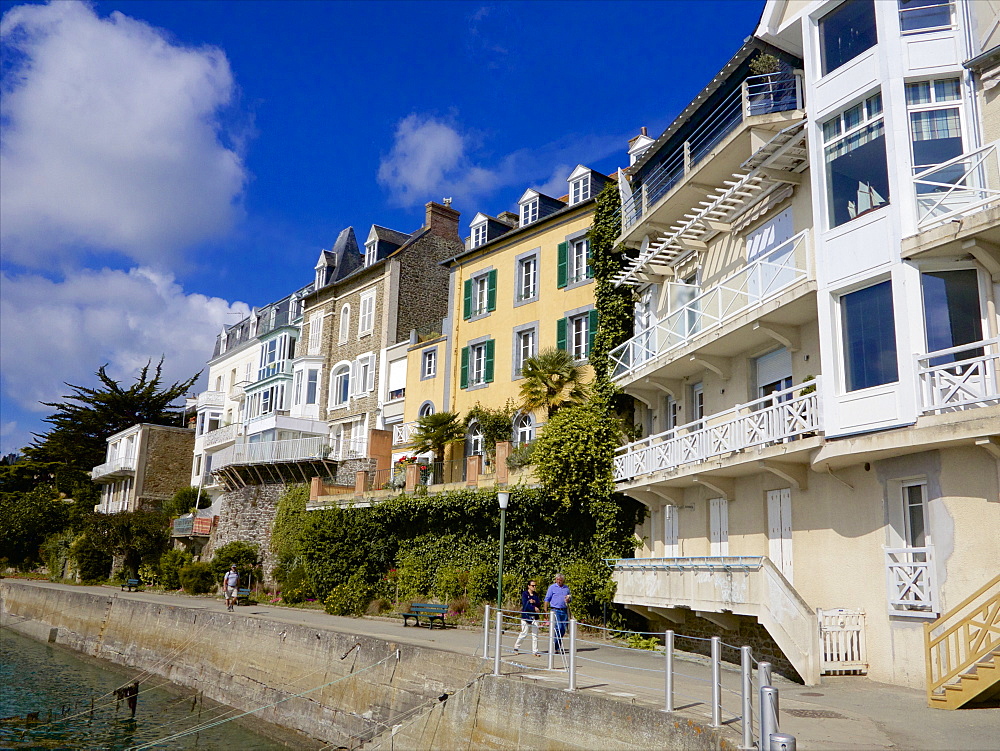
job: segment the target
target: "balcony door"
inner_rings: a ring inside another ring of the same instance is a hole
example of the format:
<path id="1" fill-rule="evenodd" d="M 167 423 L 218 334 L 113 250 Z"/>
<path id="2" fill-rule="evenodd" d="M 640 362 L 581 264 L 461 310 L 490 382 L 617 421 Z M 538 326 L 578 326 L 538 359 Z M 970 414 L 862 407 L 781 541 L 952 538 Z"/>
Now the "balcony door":
<path id="1" fill-rule="evenodd" d="M 678 507 L 671 505 L 663 505 L 663 510 L 664 538 L 663 557 L 668 558 L 675 558 L 679 556 L 678 528 Z"/>
<path id="2" fill-rule="evenodd" d="M 793 236 L 793 219 L 791 209 L 786 209 L 758 228 L 749 233 L 746 238 L 747 264 L 754 264 L 749 270 L 747 285 L 748 303 L 756 303 L 790 284 L 795 279 L 794 250 L 795 243 L 789 242 Z"/>
<path id="3" fill-rule="evenodd" d="M 710 555 L 715 556 L 729 556 L 728 535 L 728 501 L 722 498 L 710 499 Z"/>
<path id="4" fill-rule="evenodd" d="M 925 328 L 928 353 L 980 342 L 983 338 L 983 318 L 980 301 L 977 270 L 971 269 L 921 273 Z M 933 359 L 932 366 L 982 356 L 982 347 L 974 347 Z"/>
<path id="5" fill-rule="evenodd" d="M 789 582 L 793 583 L 792 568 L 792 537 L 790 488 L 767 491 L 769 557 Z"/>

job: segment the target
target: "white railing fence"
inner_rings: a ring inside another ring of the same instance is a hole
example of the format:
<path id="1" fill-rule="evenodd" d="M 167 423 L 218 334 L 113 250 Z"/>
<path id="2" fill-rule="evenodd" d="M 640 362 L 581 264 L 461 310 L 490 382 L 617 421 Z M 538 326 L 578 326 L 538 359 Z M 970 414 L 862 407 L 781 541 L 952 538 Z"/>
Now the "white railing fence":
<path id="1" fill-rule="evenodd" d="M 983 209 L 990 204 L 1000 201 L 1000 162 L 998 158 L 998 146 L 1000 141 L 995 141 L 974 151 L 968 152 L 943 163 L 920 169 L 912 178 L 917 211 L 917 230 L 924 230 L 959 216 L 964 216 Z"/>
<path id="2" fill-rule="evenodd" d="M 868 666 L 866 652 L 865 627 L 865 611 L 860 609 L 816 609 L 820 628 L 821 662 L 821 672 L 826 675 L 861 674 L 867 673 Z"/>
<path id="3" fill-rule="evenodd" d="M 235 440 L 242 432 L 242 423 L 234 423 L 205 433 L 202 438 L 202 442 L 203 448 L 209 448 L 224 443 Z"/>
<path id="4" fill-rule="evenodd" d="M 746 266 L 694 297 L 660 320 L 638 333 L 629 340 L 611 351 L 610 356 L 614 366 L 613 377 L 619 379 L 633 374 L 635 370 L 649 362 L 687 344 L 694 339 L 715 329 L 749 309 L 759 305 L 796 283 L 811 276 L 812 272 L 808 244 L 808 230 L 804 230 L 772 250 L 748 262 Z M 678 289 L 675 298 L 683 298 L 687 285 L 675 285 Z"/>
<path id="5" fill-rule="evenodd" d="M 121 472 L 134 471 L 136 467 L 136 457 L 132 455 L 120 457 L 93 468 L 91 472 L 92 479 L 107 475 Z"/>
<path id="6" fill-rule="evenodd" d="M 932 546 L 923 547 L 893 548 L 885 548 L 885 560 L 889 614 L 899 616 L 927 617 L 939 615 L 939 609 Z"/>
<path id="7" fill-rule="evenodd" d="M 196 402 L 197 408 L 218 407 L 223 407 L 225 400 L 225 393 L 220 391 L 206 391 L 198 394 Z"/>
<path id="8" fill-rule="evenodd" d="M 413 421 L 404 423 L 393 425 L 393 445 L 403 445 L 409 443 L 413 433 L 418 426 L 418 421 Z"/>
<path id="9" fill-rule="evenodd" d="M 920 409 L 925 413 L 939 413 L 968 408 L 1000 404 L 1000 336 L 917 356 L 917 373 Z"/>
<path id="10" fill-rule="evenodd" d="M 366 458 L 368 445 L 366 438 L 343 438 L 332 440 L 329 454 L 327 458 L 339 460 Z"/>
<path id="11" fill-rule="evenodd" d="M 656 472 L 672 470 L 682 465 L 700 462 L 712 457 L 793 439 L 804 434 L 821 432 L 822 426 L 819 404 L 820 382 L 819 378 L 759 399 L 626 445 L 618 449 L 614 461 L 614 478 L 618 483 Z"/>

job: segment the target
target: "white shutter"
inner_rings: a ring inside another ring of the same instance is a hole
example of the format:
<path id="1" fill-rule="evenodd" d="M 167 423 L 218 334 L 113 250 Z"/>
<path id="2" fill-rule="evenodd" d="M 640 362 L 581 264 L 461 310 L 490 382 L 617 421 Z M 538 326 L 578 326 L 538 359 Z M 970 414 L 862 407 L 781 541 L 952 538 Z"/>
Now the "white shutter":
<path id="1" fill-rule="evenodd" d="M 664 557 L 669 558 L 673 558 L 678 557 L 679 553 L 678 544 L 678 510 L 676 506 L 670 505 L 663 505 L 664 525 Z"/>
<path id="2" fill-rule="evenodd" d="M 769 384 L 792 377 L 792 362 L 790 350 L 782 348 L 755 360 L 758 395 L 760 395 L 759 389 Z"/>
<path id="3" fill-rule="evenodd" d="M 355 395 L 359 395 L 363 393 L 364 387 L 360 376 L 362 371 L 361 366 L 360 359 L 351 362 L 350 385 L 349 392 Z"/>
<path id="4" fill-rule="evenodd" d="M 374 387 L 375 378 L 376 356 L 373 354 L 367 356 L 369 365 L 365 386 L 365 392 L 371 392 Z"/>
<path id="5" fill-rule="evenodd" d="M 308 355 L 318 355 L 321 347 L 321 340 L 323 320 L 323 311 L 310 314 L 309 323 Z"/>
<path id="6" fill-rule="evenodd" d="M 752 232 L 748 233 L 746 240 L 747 252 L 747 260 L 750 261 L 767 252 L 777 247 L 788 240 L 793 236 L 793 225 L 791 209 L 786 209 L 771 220 Z"/>
<path id="7" fill-rule="evenodd" d="M 790 499 L 790 488 L 768 491 L 767 498 L 769 557 L 787 579 L 792 582 L 791 510 Z"/>
<path id="8" fill-rule="evenodd" d="M 711 556 L 728 556 L 728 500 L 720 498 L 710 500 L 710 532 Z"/>

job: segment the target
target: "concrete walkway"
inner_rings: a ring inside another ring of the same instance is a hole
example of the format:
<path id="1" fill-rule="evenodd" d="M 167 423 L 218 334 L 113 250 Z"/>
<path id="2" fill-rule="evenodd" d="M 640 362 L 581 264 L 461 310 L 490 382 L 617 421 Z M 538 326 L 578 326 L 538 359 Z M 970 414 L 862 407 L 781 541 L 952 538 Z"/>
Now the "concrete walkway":
<path id="1" fill-rule="evenodd" d="M 1000 707 L 953 711 L 930 709 L 921 691 L 875 683 L 862 677 L 824 677 L 822 685 L 809 688 L 775 676 L 773 682 L 780 692 L 780 731 L 796 736 L 798 749 L 911 749 L 943 751 L 1000 749 Z M 580 634 L 577 659 L 577 689 L 606 695 L 609 700 L 635 702 L 662 708 L 664 699 L 663 654 L 622 649 L 619 643 L 601 638 L 599 631 Z M 259 605 L 236 608 L 244 617 L 313 627 L 466 654 L 482 654 L 483 630 L 452 627 L 446 630 L 406 627 L 397 619 L 335 617 L 316 610 Z M 706 725 L 710 722 L 710 665 L 706 657 L 679 652 L 675 664 L 675 707 L 680 715 Z M 547 656 L 532 658 L 530 638 L 526 639 L 519 656 L 511 652 L 516 631 L 504 631 L 502 673 L 516 680 L 534 680 L 556 688 L 566 688 L 568 680 L 562 656 L 555 656 L 554 670 L 547 670 Z M 147 592 L 127 593 L 113 587 L 64 585 L 21 580 L 38 587 L 63 588 L 109 596 L 149 601 L 198 610 L 221 610 L 226 607 L 221 598 Z M 742 735 L 739 721 L 734 719 L 740 710 L 738 666 L 726 664 L 722 674 L 724 731 L 738 744 Z M 493 660 L 484 661 L 483 672 L 492 672 Z M 544 653 L 548 641 L 543 633 L 540 646 Z M 677 650 L 683 650 L 686 644 L 678 637 Z"/>

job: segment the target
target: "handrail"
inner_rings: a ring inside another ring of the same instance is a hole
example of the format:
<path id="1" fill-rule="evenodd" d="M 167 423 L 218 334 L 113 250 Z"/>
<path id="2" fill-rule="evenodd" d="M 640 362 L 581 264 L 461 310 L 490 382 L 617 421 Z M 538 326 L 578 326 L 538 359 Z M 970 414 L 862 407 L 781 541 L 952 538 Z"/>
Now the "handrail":
<path id="1" fill-rule="evenodd" d="M 915 173 L 911 179 L 918 213 L 917 228 L 921 230 L 943 223 L 955 216 L 978 210 L 995 201 L 1000 201 L 1000 186 L 988 187 L 986 164 L 990 157 L 997 163 L 999 139 L 972 151 L 961 154 L 947 161 L 930 166 Z M 978 198 L 967 201 L 963 200 L 953 207 L 948 201 L 957 193 L 964 194 L 978 194 Z M 943 172 L 947 172 L 952 168 L 965 169 L 961 174 L 954 173 L 941 176 L 946 181 L 929 179 Z M 931 202 L 927 205 L 922 204 L 921 199 Z M 992 171 L 996 173 L 997 167 L 995 163 Z"/>
<path id="2" fill-rule="evenodd" d="M 723 571 L 735 569 L 754 570 L 760 569 L 763 564 L 763 556 L 709 556 L 705 557 L 678 557 L 605 559 L 605 562 L 615 570 L 656 569 L 676 569 L 680 570 L 691 569 L 716 570 Z"/>

